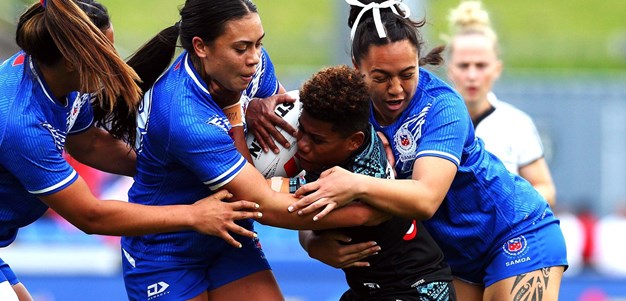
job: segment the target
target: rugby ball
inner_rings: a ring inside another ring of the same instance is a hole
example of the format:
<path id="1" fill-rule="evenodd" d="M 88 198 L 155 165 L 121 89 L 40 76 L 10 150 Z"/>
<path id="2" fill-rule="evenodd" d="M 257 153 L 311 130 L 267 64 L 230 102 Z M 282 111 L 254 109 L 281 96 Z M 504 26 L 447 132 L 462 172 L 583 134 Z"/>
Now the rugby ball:
<path id="1" fill-rule="evenodd" d="M 285 148 L 281 145 L 277 144 L 279 151 L 278 155 L 271 151 L 265 153 L 252 133 L 248 133 L 246 140 L 248 148 L 252 158 L 254 165 L 259 172 L 267 179 L 274 177 L 295 177 L 301 170 L 299 163 L 296 157 L 297 149 L 297 139 L 282 129 L 278 128 L 279 132 L 287 139 L 290 144 L 290 148 Z M 299 100 L 299 90 L 288 91 L 287 93 L 297 100 L 292 103 L 283 103 L 276 106 L 274 113 L 286 121 L 292 126 L 297 129 L 299 124 L 299 118 L 301 110 L 301 104 Z"/>

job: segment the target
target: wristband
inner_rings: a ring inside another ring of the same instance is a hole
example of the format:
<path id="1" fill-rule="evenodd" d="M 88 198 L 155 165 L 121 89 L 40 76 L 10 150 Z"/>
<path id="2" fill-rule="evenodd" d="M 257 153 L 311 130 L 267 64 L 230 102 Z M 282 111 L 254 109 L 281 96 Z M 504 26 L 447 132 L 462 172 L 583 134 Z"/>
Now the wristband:
<path id="1" fill-rule="evenodd" d="M 222 109 L 224 113 L 228 119 L 232 127 L 241 126 L 243 126 L 243 110 L 241 106 L 240 102 L 235 103 L 235 104 L 227 106 Z"/>
<path id="2" fill-rule="evenodd" d="M 290 178 L 289 181 L 289 193 L 294 193 L 302 186 L 306 184 L 306 180 L 305 180 L 304 176 L 296 176 L 298 177 Z"/>

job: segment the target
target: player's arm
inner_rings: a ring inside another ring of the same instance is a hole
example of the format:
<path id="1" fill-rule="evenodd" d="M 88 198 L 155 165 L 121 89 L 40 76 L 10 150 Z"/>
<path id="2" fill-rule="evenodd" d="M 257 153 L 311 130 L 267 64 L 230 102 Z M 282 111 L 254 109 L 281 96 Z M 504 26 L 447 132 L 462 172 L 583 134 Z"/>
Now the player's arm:
<path id="1" fill-rule="evenodd" d="M 148 206 L 115 200 L 98 200 L 90 191 L 83 179 L 80 177 L 66 188 L 46 196 L 40 196 L 41 200 L 75 226 L 88 234 L 119 235 L 129 236 L 186 230 L 195 230 L 202 233 L 221 237 L 234 246 L 240 246 L 229 233 L 230 232 L 252 237 L 256 235 L 233 222 L 240 219 L 259 217 L 258 205 L 251 202 L 243 201 L 229 203 L 221 201 L 232 196 L 228 191 L 220 191 L 191 205 Z"/>
<path id="2" fill-rule="evenodd" d="M 326 264 L 336 268 L 361 267 L 365 267 L 369 266 L 369 262 L 361 261 L 365 258 L 377 254 L 381 249 L 376 242 L 372 241 L 350 244 L 351 238 L 337 231 L 329 230 L 319 231 L 301 230 L 299 233 L 299 241 L 304 250 L 308 253 L 310 257 L 318 260 Z"/>
<path id="3" fill-rule="evenodd" d="M 230 135 L 234 142 L 236 148 L 239 152 L 250 164 L 254 164 L 249 150 L 247 145 L 246 140 L 243 121 L 243 110 L 239 101 L 222 108 L 231 125 Z"/>
<path id="4" fill-rule="evenodd" d="M 548 202 L 551 206 L 555 206 L 556 196 L 556 189 L 553 181 L 551 176 L 549 168 L 544 158 L 539 158 L 541 159 L 536 160 L 531 163 L 526 165 L 519 168 L 519 175 L 531 183 L 531 184 Z"/>
<path id="5" fill-rule="evenodd" d="M 423 220 L 431 218 L 440 206 L 457 172 L 457 166 L 449 160 L 428 156 L 415 159 L 412 178 L 396 180 L 392 179 L 381 179 L 349 172 L 339 167 L 334 167 L 322 173 L 318 181 L 306 184 L 296 192 L 296 196 L 301 196 L 302 198 L 290 206 L 290 211 L 305 215 L 323 210 L 315 216 L 320 219 L 335 208 L 343 206 L 356 199 L 389 214 L 412 219 Z"/>
<path id="6" fill-rule="evenodd" d="M 277 128 L 281 128 L 295 137 L 297 130 L 284 120 L 275 114 L 274 110 L 280 104 L 288 102 L 294 102 L 295 98 L 289 96 L 281 85 L 277 94 L 266 98 L 253 98 L 248 105 L 245 116 L 249 132 L 253 134 L 259 143 L 264 152 L 268 152 L 270 148 L 275 153 L 280 152 L 274 140 L 289 149 L 288 140 L 281 134 Z"/>
<path id="7" fill-rule="evenodd" d="M 258 220 L 261 223 L 282 228 L 297 229 L 309 229 L 313 230 L 366 225 L 374 225 L 388 219 L 388 215 L 380 212 L 365 204 L 359 203 L 355 203 L 345 207 L 330 214 L 324 219 L 319 221 L 314 221 L 312 216 L 299 216 L 288 212 L 287 207 L 296 200 L 291 194 L 277 192 L 271 189 L 270 185 L 260 184 L 267 182 L 258 171 L 250 164 L 246 164 L 242 171 L 231 181 L 223 187 L 233 193 L 235 199 L 245 199 L 259 204 L 263 217 Z"/>
<path id="8" fill-rule="evenodd" d="M 114 138 L 105 130 L 92 126 L 85 131 L 80 133 L 67 136 L 65 147 L 66 151 L 76 160 L 91 167 L 107 172 L 117 174 L 129 176 L 133 176 L 136 171 L 136 155 L 129 145 L 122 141 Z"/>

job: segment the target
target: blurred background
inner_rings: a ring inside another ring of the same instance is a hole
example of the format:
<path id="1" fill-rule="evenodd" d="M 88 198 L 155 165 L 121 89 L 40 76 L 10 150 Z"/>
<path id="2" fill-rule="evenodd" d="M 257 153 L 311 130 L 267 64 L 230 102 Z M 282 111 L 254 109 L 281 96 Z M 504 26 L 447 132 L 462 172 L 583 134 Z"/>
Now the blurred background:
<path id="1" fill-rule="evenodd" d="M 626 300 L 626 261 L 624 257 L 626 225 L 626 3 L 622 0 L 608 0 L 593 2 L 581 0 L 521 1 L 482 0 L 500 37 L 505 72 L 494 88 L 495 94 L 531 115 L 541 133 L 548 161 L 557 189 L 557 212 L 567 239 L 570 268 L 565 274 L 561 290 L 561 300 Z M 51 212 L 45 217 L 21 231 L 14 245 L 0 250 L 0 257 L 9 263 L 37 300 L 126 300 L 121 274 L 118 238 L 86 235 Z M 280 79 L 287 90 L 296 89 L 309 76 L 323 67 L 338 64 L 350 64 L 347 21 L 347 4 L 339 0 L 256 0 L 266 33 L 264 44 L 271 56 Z M 299 247 L 296 232 L 257 225 L 262 242 L 285 296 L 290 301 L 321 300 L 337 300 L 346 287 L 342 272 L 310 259 Z M 115 29 L 117 49 L 124 58 L 160 30 L 176 22 L 178 9 L 184 0 L 100 0 L 108 8 Z M 412 18 L 426 18 L 428 23 L 423 32 L 428 41 L 427 49 L 443 44 L 441 35 L 448 32 L 447 12 L 458 4 L 459 0 L 404 0 L 412 9 Z M 14 41 L 15 20 L 31 1 L 1 0 L 0 5 L 0 62 L 18 50 Z M 94 192 L 103 198 L 126 199 L 126 191 L 133 180 L 93 171 L 74 162 L 78 171 L 89 183 Z M 445 79 L 445 68 L 433 70 Z"/>

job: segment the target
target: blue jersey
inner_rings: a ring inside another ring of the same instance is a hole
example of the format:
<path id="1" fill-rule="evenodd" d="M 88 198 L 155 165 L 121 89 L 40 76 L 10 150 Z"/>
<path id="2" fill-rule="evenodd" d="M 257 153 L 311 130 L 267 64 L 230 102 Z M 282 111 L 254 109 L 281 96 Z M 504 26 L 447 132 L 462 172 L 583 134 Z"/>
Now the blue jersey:
<path id="1" fill-rule="evenodd" d="M 14 240 L 18 229 L 31 223 L 40 217 L 49 208 L 36 197 L 55 193 L 67 187 L 77 179 L 78 175 L 62 156 L 67 134 L 83 132 L 91 126 L 93 118 L 89 94 L 70 93 L 64 101 L 56 100 L 30 56 L 21 51 L 0 65 L 0 224 L 0 246 L 7 246 Z"/>
<path id="2" fill-rule="evenodd" d="M 462 99 L 452 88 L 426 70 L 420 69 L 418 86 L 415 94 L 408 107 L 394 123 L 388 126 L 379 126 L 372 113 L 370 120 L 378 131 L 382 131 L 390 140 L 396 161 L 394 166 L 399 178 L 412 178 L 414 160 L 426 156 L 434 156 L 448 160 L 457 165 L 458 171 L 442 204 L 433 217 L 424 223 L 443 251 L 454 272 L 455 268 L 486 257 L 491 249 L 502 245 L 511 235 L 528 229 L 550 209 L 547 203 L 528 182 L 519 177 L 508 172 L 502 163 L 490 153 L 484 150 L 483 142 L 474 136 L 474 129 L 469 115 Z"/>
<path id="3" fill-rule="evenodd" d="M 232 180 L 245 167 L 246 161 L 237 150 L 229 134 L 231 126 L 223 111 L 214 101 L 205 83 L 196 71 L 186 51 L 178 57 L 170 68 L 145 95 L 139 110 L 138 121 L 138 143 L 137 172 L 134 178 L 135 182 L 129 192 L 129 201 L 140 204 L 153 205 L 191 204 L 200 199 L 209 195 Z M 135 257 L 159 261 L 178 260 L 188 261 L 207 258 L 211 246 L 222 245 L 221 238 L 201 234 L 193 231 L 147 235 L 135 237 L 122 237 L 122 247 Z M 255 74 L 245 93 L 247 97 L 266 97 L 276 93 L 279 86 L 270 60 L 264 50 Z"/>

